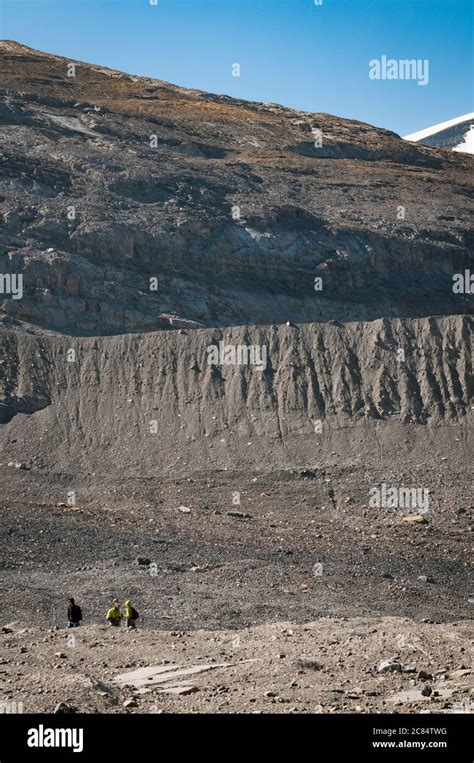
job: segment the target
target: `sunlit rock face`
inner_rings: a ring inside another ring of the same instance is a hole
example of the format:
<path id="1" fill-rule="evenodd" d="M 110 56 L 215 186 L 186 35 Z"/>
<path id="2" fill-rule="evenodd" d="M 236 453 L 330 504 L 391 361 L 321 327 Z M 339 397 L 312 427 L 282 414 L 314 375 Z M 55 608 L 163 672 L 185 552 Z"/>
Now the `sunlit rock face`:
<path id="1" fill-rule="evenodd" d="M 14 43 L 3 41 L 0 110 L 3 169 L 0 185 L 2 228 L 0 251 L 0 274 L 23 274 L 22 298 L 15 299 L 5 286 L 0 294 L 3 324 L 16 330 L 95 336 L 166 329 L 338 320 L 343 321 L 465 313 L 469 308 L 469 295 L 453 293 L 453 275 L 468 268 L 472 237 L 469 228 L 471 158 L 411 143 L 389 131 L 324 114 L 299 112 L 274 104 L 253 103 L 178 87 L 158 80 L 134 76 L 38 52 Z"/>

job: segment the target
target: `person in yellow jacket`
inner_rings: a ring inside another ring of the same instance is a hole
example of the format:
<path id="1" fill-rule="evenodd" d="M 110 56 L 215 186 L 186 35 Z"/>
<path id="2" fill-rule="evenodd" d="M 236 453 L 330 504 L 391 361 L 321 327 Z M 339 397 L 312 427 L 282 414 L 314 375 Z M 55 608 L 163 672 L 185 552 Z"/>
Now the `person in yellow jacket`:
<path id="1" fill-rule="evenodd" d="M 107 611 L 106 619 L 109 623 L 109 625 L 117 627 L 121 625 L 122 614 L 119 602 L 115 599 L 111 608 Z"/>
<path id="2" fill-rule="evenodd" d="M 136 628 L 136 621 L 139 617 L 138 613 L 132 604 L 130 600 L 125 601 L 125 612 L 124 617 L 127 624 L 127 628 Z"/>

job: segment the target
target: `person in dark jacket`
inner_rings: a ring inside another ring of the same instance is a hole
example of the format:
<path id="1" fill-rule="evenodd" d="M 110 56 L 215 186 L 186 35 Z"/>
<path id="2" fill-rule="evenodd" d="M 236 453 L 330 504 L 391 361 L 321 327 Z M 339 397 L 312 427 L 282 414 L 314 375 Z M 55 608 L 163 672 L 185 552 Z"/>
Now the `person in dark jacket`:
<path id="1" fill-rule="evenodd" d="M 69 599 L 67 614 L 68 618 L 68 628 L 79 627 L 80 623 L 82 619 L 82 611 L 80 606 L 75 603 L 74 598 Z"/>

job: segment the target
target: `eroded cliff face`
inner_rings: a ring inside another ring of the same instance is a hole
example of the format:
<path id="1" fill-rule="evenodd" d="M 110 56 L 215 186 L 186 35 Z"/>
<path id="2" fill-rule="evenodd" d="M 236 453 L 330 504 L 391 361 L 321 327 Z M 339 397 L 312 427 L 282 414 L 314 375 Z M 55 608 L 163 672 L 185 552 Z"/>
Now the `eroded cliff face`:
<path id="1" fill-rule="evenodd" d="M 243 327 L 173 332 L 91 339 L 29 336 L 19 332 L 7 332 L 1 336 L 1 372 L 2 452 L 35 465 L 71 469 L 95 468 L 120 473 L 128 470 L 143 475 L 172 470 L 181 472 L 202 466 L 228 468 L 250 462 L 268 468 L 311 462 L 315 452 L 325 452 L 332 437 L 346 453 L 361 447 L 377 451 L 370 430 L 398 425 L 427 424 L 429 429 L 445 425 L 466 433 L 472 397 L 472 327 L 470 318 L 450 317 L 434 319 L 380 321 L 342 325 L 312 324 L 301 326 Z M 258 346 L 263 365 L 210 365 L 211 351 L 222 342 L 222 347 Z"/>
<path id="2" fill-rule="evenodd" d="M 343 321 L 465 313 L 469 310 L 469 294 L 453 293 L 453 276 L 471 265 L 472 237 L 470 226 L 472 158 L 406 142 L 389 131 L 324 114 L 299 112 L 274 104 L 253 103 L 187 89 L 90 65 L 38 52 L 15 43 L 3 42 L 0 114 L 3 168 L 0 186 L 3 232 L 0 249 L 0 273 L 23 274 L 22 299 L 3 294 L 3 323 L 17 330 L 93 336 L 175 328 L 336 320 Z"/>

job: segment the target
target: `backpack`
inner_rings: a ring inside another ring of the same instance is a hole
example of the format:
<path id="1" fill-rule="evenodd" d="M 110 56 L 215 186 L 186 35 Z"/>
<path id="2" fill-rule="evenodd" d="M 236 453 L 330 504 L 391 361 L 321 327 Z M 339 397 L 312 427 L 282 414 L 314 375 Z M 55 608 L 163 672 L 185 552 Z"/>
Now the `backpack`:
<path id="1" fill-rule="evenodd" d="M 135 620 L 139 618 L 139 614 L 136 609 L 132 606 L 131 609 L 132 619 L 134 619 Z"/>

